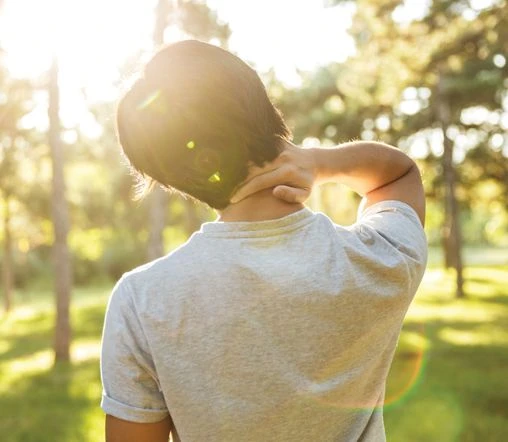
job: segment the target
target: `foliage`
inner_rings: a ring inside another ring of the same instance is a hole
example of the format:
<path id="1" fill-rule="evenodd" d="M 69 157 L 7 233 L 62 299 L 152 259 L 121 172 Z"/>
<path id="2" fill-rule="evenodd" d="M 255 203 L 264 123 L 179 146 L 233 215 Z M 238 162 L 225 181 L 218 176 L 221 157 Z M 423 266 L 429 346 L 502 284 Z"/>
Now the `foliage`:
<path id="1" fill-rule="evenodd" d="M 94 131 L 84 126 L 65 127 L 62 134 L 66 153 L 66 180 L 71 220 L 70 243 L 75 281 L 80 284 L 104 278 L 115 278 L 147 260 L 147 251 L 149 205 L 145 202 L 133 201 L 133 183 L 117 143 L 114 121 L 116 103 L 90 101 L 84 88 L 82 97 L 89 109 L 88 120 Z M 21 286 L 38 279 L 45 281 L 51 273 L 49 247 L 54 242 L 50 209 L 51 167 L 45 129 L 37 125 L 33 116 L 47 105 L 47 94 L 39 89 L 38 84 L 9 78 L 7 71 L 1 69 L 3 63 L 0 59 L 0 155 L 0 195 L 10 195 L 12 212 L 11 223 L 15 262 L 15 284 Z M 214 40 L 226 47 L 230 32 L 228 25 L 218 22 L 216 14 L 201 0 L 178 2 L 178 14 L 172 9 L 176 2 L 168 2 L 167 14 L 172 26 L 181 26 L 187 34 L 206 40 Z M 170 239 L 166 247 L 174 247 L 200 226 L 201 221 L 211 219 L 211 211 L 203 206 L 184 202 L 179 198 L 171 198 L 167 210 L 167 232 L 163 235 Z M 137 52 L 124 66 L 121 76 L 125 79 L 140 67 L 140 61 L 147 54 Z M 38 83 L 45 83 L 47 79 L 41 78 Z M 0 198 L 0 209 L 5 203 Z M 176 228 L 180 234 L 173 234 Z"/>
<path id="2" fill-rule="evenodd" d="M 270 73 L 265 76 L 270 92 L 293 128 L 296 142 L 319 143 L 325 146 L 357 138 L 382 140 L 399 146 L 417 159 L 422 167 L 429 204 L 427 232 L 432 244 L 441 244 L 443 216 L 440 207 L 444 196 L 441 161 L 442 136 L 435 110 L 438 72 L 445 76 L 445 94 L 451 105 L 452 124 L 447 132 L 455 144 L 459 185 L 457 192 L 466 244 L 508 244 L 508 182 L 507 137 L 508 9 L 505 1 L 491 1 L 491 6 L 475 9 L 466 1 L 434 1 L 416 17 L 404 20 L 405 5 L 400 1 L 358 0 L 351 31 L 358 48 L 357 54 L 344 62 L 323 67 L 314 72 L 302 72 L 302 85 L 296 90 L 281 83 Z M 117 146 L 114 123 L 115 103 L 91 101 L 84 89 L 83 98 L 89 109 L 88 120 L 95 130 L 85 130 L 83 126 L 66 127 L 63 134 L 66 152 L 68 193 L 71 221 L 70 239 L 76 280 L 79 284 L 105 277 L 115 277 L 147 259 L 149 207 L 147 203 L 132 201 L 132 182 Z M 37 83 L 10 79 L 0 60 L 0 192 L 11 194 L 11 224 L 16 283 L 23 284 L 38 278 L 48 279 L 49 266 L 47 249 L 53 242 L 49 197 L 51 169 L 44 127 L 35 123 L 34 113 L 47 105 L 47 98 L 39 91 Z M 175 2 L 167 4 L 170 26 L 181 25 L 188 34 L 226 46 L 230 33 L 227 24 L 217 22 L 217 15 L 202 1 L 180 0 L 180 13 L 174 14 Z M 166 250 L 178 245 L 205 220 L 213 219 L 213 212 L 201 205 L 190 204 L 175 196 L 170 198 L 166 216 Z M 312 207 L 329 212 L 339 222 L 351 223 L 356 200 L 341 189 L 331 187 L 317 191 L 311 202 Z M 117 86 L 120 91 L 121 79 L 138 69 L 145 53 L 134 54 L 121 71 Z"/>
<path id="3" fill-rule="evenodd" d="M 508 187 L 508 139 L 505 132 L 508 127 L 508 59 L 508 7 L 504 0 L 487 2 L 481 7 L 466 1 L 405 2 L 393 0 L 358 0 L 351 31 L 357 45 L 357 54 L 344 62 L 327 66 L 314 73 L 302 73 L 302 85 L 298 89 L 288 90 L 277 84 L 272 85 L 272 90 L 295 132 L 297 143 L 314 136 L 324 146 L 358 138 L 380 140 L 398 146 L 420 160 L 424 173 L 427 195 L 430 200 L 443 202 L 445 190 L 441 157 L 443 153 L 443 133 L 438 108 L 444 101 L 451 110 L 446 134 L 455 148 L 454 160 L 459 181 L 457 195 L 466 226 L 466 243 L 495 243 L 508 241 L 508 227 L 504 215 L 500 215 L 500 206 L 506 207 Z M 482 207 L 484 218 L 497 220 L 488 224 L 479 224 L 476 209 Z M 486 179 L 495 188 L 489 195 L 484 193 Z M 338 0 L 327 4 L 343 3 Z"/>

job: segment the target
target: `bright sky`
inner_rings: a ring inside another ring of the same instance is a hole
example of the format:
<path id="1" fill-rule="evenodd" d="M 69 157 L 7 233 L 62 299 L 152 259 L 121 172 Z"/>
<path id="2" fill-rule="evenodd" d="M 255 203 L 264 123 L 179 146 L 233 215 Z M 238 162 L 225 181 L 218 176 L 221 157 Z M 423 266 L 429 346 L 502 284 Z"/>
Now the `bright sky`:
<path id="1" fill-rule="evenodd" d="M 127 57 L 142 49 L 150 51 L 153 33 L 155 0 L 4 0 L 0 16 L 0 47 L 6 51 L 5 58 L 11 74 L 17 77 L 40 78 L 48 69 L 53 53 L 57 52 L 60 62 L 60 76 L 63 124 L 68 127 L 85 124 L 87 110 L 83 95 L 90 101 L 114 100 L 118 94 L 118 88 L 114 83 L 118 78 L 118 67 L 124 63 Z M 217 11 L 220 19 L 229 23 L 233 31 L 229 47 L 261 72 L 273 67 L 281 80 L 296 87 L 299 79 L 295 69 L 310 70 L 333 61 L 342 61 L 355 50 L 352 40 L 346 33 L 352 16 L 352 7 L 324 8 L 322 0 L 244 0 L 240 1 L 207 0 L 210 6 Z M 46 97 L 40 94 L 41 106 L 26 120 L 27 126 L 37 125 L 44 130 L 45 110 L 43 104 Z M 167 36 L 170 42 L 175 36 L 170 32 Z M 83 128 L 89 133 L 94 127 Z"/>
<path id="2" fill-rule="evenodd" d="M 350 4 L 346 7 L 323 8 L 324 0 L 244 0 L 240 1 L 222 0 L 208 0 L 208 4 L 217 11 L 220 19 L 230 24 L 232 35 L 230 42 L 230 48 L 246 60 L 253 62 L 261 72 L 273 67 L 280 78 L 289 83 L 298 84 L 294 69 L 310 70 L 333 61 L 342 61 L 354 51 L 354 42 L 347 32 L 350 25 L 353 9 Z"/>
<path id="3" fill-rule="evenodd" d="M 115 77 L 117 66 L 130 54 L 141 48 L 150 48 L 155 0 L 4 0 L 4 7 L 0 20 L 0 44 L 7 52 L 7 63 L 12 73 L 17 76 L 35 76 L 47 69 L 52 51 L 57 51 L 61 60 L 63 79 L 72 77 L 72 82 L 95 89 Z M 353 51 L 353 44 L 346 31 L 351 19 L 351 8 L 324 8 L 320 0 L 244 0 L 240 1 L 208 0 L 209 5 L 218 11 L 219 17 L 230 24 L 233 31 L 231 49 L 263 71 L 275 66 L 278 74 L 288 81 L 294 81 L 294 67 L 307 70 L 332 61 L 340 61 Z M 104 91 L 89 91 L 101 95 Z"/>
<path id="4" fill-rule="evenodd" d="M 87 134 L 98 133 L 99 128 L 87 109 L 87 102 L 115 100 L 118 95 L 118 69 L 128 57 L 141 49 L 151 51 L 156 0 L 3 0 L 3 8 L 0 12 L 0 47 L 5 50 L 7 65 L 13 76 L 39 78 L 47 71 L 54 51 L 60 56 L 62 121 L 65 127 L 79 126 Z M 298 86 L 299 78 L 296 69 L 311 70 L 334 61 L 341 61 L 354 52 L 354 44 L 347 32 L 354 10 L 352 5 L 329 8 L 324 7 L 325 0 L 206 0 L 212 9 L 216 10 L 221 20 L 229 23 L 232 30 L 230 48 L 262 72 L 273 67 L 281 80 L 293 86 Z M 407 0 L 394 11 L 393 19 L 402 22 L 421 17 L 428 6 L 428 0 Z M 42 131 L 47 123 L 46 106 L 46 94 L 38 94 L 41 105 L 24 121 L 27 127 L 37 125 Z M 482 9 L 496 0 L 471 0 L 472 8 Z M 183 37 L 168 31 L 166 40 Z M 479 11 L 470 10 L 473 15 Z"/>
<path id="5" fill-rule="evenodd" d="M 59 53 L 63 82 L 94 88 L 110 82 L 117 74 L 117 68 L 128 56 L 140 48 L 149 48 L 151 43 L 151 28 L 153 24 L 152 6 L 156 2 L 147 0 L 125 1 L 117 0 L 4 0 L 4 7 L 0 17 L 0 45 L 7 53 L 7 64 L 14 76 L 29 77 L 40 75 L 48 68 L 53 52 Z"/>

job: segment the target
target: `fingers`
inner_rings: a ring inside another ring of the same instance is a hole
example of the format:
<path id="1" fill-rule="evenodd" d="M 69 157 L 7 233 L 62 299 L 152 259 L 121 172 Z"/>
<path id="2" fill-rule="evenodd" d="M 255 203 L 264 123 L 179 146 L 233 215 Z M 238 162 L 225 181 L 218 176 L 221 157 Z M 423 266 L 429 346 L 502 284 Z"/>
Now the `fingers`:
<path id="1" fill-rule="evenodd" d="M 303 202 L 310 196 L 310 192 L 315 180 L 313 164 L 304 150 L 296 148 L 287 148 L 273 161 L 266 164 L 262 167 L 252 166 L 249 169 L 249 173 L 247 179 L 236 188 L 230 200 L 231 203 L 236 203 L 244 199 L 253 194 L 266 189 L 280 188 L 273 193 L 276 197 L 289 202 Z"/>
<path id="2" fill-rule="evenodd" d="M 283 181 L 288 172 L 283 168 L 269 170 L 261 174 L 255 176 L 241 186 L 231 199 L 231 203 L 236 203 L 249 196 L 255 193 L 265 189 L 271 188 L 278 185 Z"/>
<path id="3" fill-rule="evenodd" d="M 276 158 L 273 162 L 268 163 L 261 167 L 253 165 L 249 166 L 249 172 L 247 178 L 241 183 L 237 187 L 233 193 L 233 195 L 230 200 L 231 203 L 236 203 L 240 201 L 248 196 L 253 193 L 252 189 L 258 187 L 256 183 L 257 182 L 251 183 L 255 178 L 273 171 L 280 167 L 278 163 L 279 158 Z M 248 184 L 250 186 L 245 189 L 245 188 Z M 262 189 L 258 189 L 258 191 Z"/>
<path id="4" fill-rule="evenodd" d="M 280 185 L 275 187 L 273 191 L 273 195 L 278 198 L 284 201 L 291 203 L 303 203 L 309 198 L 310 194 L 310 189 L 305 189 L 292 187 L 284 185 Z"/>

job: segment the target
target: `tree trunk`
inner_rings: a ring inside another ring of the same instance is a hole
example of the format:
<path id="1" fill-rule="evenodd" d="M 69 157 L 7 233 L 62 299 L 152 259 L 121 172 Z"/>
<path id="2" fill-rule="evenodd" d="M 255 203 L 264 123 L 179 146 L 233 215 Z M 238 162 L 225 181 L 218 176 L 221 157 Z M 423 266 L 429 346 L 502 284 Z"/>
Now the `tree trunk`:
<path id="1" fill-rule="evenodd" d="M 148 259 L 153 260 L 164 255 L 164 245 L 163 232 L 166 220 L 165 216 L 168 203 L 168 198 L 166 193 L 160 188 L 156 186 L 149 197 L 149 224 Z M 167 0 L 159 0 L 156 8 L 155 17 L 155 26 L 153 36 L 154 49 L 156 49 L 163 44 L 164 36 L 164 31 L 167 25 L 169 9 L 169 5 Z"/>
<path id="2" fill-rule="evenodd" d="M 201 227 L 201 220 L 198 214 L 199 209 L 197 204 L 193 199 L 185 198 L 184 201 L 185 211 L 186 215 L 185 220 L 185 229 L 187 236 L 190 236 Z"/>
<path id="3" fill-rule="evenodd" d="M 461 298 L 465 296 L 463 288 L 464 282 L 463 278 L 462 245 L 462 240 L 459 209 L 456 197 L 456 174 L 453 161 L 454 142 L 449 139 L 446 132 L 451 122 L 451 113 L 449 104 L 444 89 L 443 78 L 443 74 L 440 74 L 438 86 L 437 106 L 438 118 L 440 122 L 443 134 L 444 152 L 443 151 L 442 163 L 445 191 L 445 218 L 443 232 L 443 241 L 445 261 L 445 267 L 454 267 L 456 272 L 456 297 Z"/>
<path id="4" fill-rule="evenodd" d="M 11 310 L 12 304 L 13 280 L 13 265 L 10 223 L 10 195 L 6 192 L 4 195 L 4 211 L 3 215 L 4 233 L 4 249 L 2 267 L 2 283 L 4 295 L 4 305 L 5 313 L 7 313 Z"/>
<path id="5" fill-rule="evenodd" d="M 164 247 L 163 232 L 165 224 L 165 214 L 167 206 L 167 195 L 161 188 L 157 187 L 151 192 L 149 199 L 149 229 L 148 252 L 148 260 L 154 260 L 164 255 Z"/>
<path id="6" fill-rule="evenodd" d="M 49 122 L 49 141 L 51 153 L 53 173 L 52 178 L 52 213 L 54 232 L 53 257 L 54 263 L 54 273 L 56 304 L 56 319 L 54 340 L 55 362 L 70 360 L 70 338 L 71 332 L 69 314 L 70 299 L 72 282 L 72 272 L 70 260 L 70 255 L 67 243 L 67 239 L 69 228 L 69 221 L 67 203 L 65 196 L 64 163 L 64 153 L 60 135 L 59 102 L 58 67 L 56 58 L 51 65 L 48 91 L 49 97 L 49 106 L 48 110 Z"/>

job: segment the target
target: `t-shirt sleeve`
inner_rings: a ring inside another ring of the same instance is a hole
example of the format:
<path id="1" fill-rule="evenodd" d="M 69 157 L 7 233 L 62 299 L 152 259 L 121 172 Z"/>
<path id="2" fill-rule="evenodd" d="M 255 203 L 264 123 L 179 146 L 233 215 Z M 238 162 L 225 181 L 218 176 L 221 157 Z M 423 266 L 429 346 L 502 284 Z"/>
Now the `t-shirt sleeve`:
<path id="1" fill-rule="evenodd" d="M 163 419 L 169 414 L 160 388 L 158 379 L 145 335 L 134 307 L 131 289 L 127 280 L 123 277 L 116 285 L 110 298 L 106 313 L 102 339 L 101 360 L 101 375 L 103 387 L 101 406 L 105 413 L 124 420 L 143 423 L 157 422 Z"/>
<path id="2" fill-rule="evenodd" d="M 427 261 L 427 242 L 422 224 L 415 210 L 407 204 L 397 200 L 385 200 L 372 205 L 361 213 L 355 227 L 358 235 L 364 239 L 364 243 L 368 243 L 370 239 L 376 239 L 373 244 L 383 243 L 385 245 L 380 250 L 390 249 L 399 256 L 405 263 L 412 288 L 415 292 L 422 278 Z"/>

